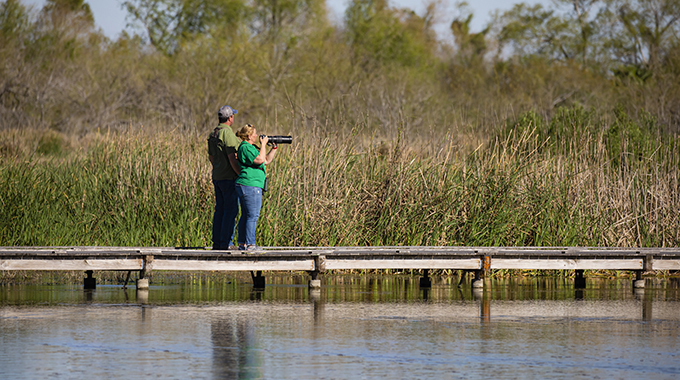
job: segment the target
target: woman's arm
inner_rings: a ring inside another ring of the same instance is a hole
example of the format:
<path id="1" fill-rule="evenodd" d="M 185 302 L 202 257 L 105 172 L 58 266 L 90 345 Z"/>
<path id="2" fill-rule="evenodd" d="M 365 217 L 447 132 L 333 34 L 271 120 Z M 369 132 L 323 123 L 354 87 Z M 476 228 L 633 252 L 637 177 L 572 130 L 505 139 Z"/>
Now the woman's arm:
<path id="1" fill-rule="evenodd" d="M 273 160 L 276 154 L 277 150 L 277 145 L 275 144 L 273 144 L 272 148 L 266 156 L 265 159 L 265 165 L 266 165 L 270 164 Z"/>
<path id="2" fill-rule="evenodd" d="M 257 156 L 253 159 L 253 163 L 257 165 L 264 164 L 262 163 L 268 164 L 267 160 L 266 145 L 269 139 L 268 136 L 263 136 L 261 137 L 260 138 L 260 150 L 258 156 Z"/>

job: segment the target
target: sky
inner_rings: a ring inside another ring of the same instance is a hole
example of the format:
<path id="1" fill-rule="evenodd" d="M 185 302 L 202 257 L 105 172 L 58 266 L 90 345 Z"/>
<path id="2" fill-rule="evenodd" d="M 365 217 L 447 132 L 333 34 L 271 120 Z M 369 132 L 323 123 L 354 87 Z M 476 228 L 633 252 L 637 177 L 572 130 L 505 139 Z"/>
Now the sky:
<path id="1" fill-rule="evenodd" d="M 116 39 L 121 32 L 126 26 L 126 12 L 122 9 L 120 0 L 88 0 L 87 2 L 90 6 L 94 16 L 96 25 L 102 29 L 105 35 L 112 39 Z M 502 11 L 510 9 L 515 3 L 523 2 L 531 4 L 540 3 L 547 7 L 552 0 L 526 0 L 522 1 L 500 0 L 469 0 L 469 6 L 475 16 L 472 21 L 472 32 L 481 31 L 491 19 L 490 13 L 497 9 Z M 327 0 L 331 21 L 341 22 L 345 9 L 351 0 Z M 440 23 L 435 29 L 440 35 L 448 30 L 448 26 L 455 16 L 454 7 L 456 0 L 449 0 L 447 10 L 441 15 Z M 392 6 L 413 9 L 417 14 L 422 15 L 425 8 L 425 0 L 389 0 Z M 47 0 L 23 0 L 24 4 L 32 4 L 39 10 Z"/>

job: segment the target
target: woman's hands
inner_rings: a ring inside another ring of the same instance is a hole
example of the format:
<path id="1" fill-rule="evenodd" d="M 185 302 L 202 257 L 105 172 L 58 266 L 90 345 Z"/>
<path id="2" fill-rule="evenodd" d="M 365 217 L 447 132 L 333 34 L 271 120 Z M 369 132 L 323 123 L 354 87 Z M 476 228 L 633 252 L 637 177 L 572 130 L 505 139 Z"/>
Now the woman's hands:
<path id="1" fill-rule="evenodd" d="M 266 165 L 272 162 L 274 158 L 276 153 L 277 145 L 272 143 L 272 150 L 271 148 L 268 154 L 266 151 L 266 146 L 269 141 L 269 137 L 265 135 L 259 135 L 260 146 L 260 150 L 258 155 L 253 161 L 253 163 L 258 165 L 263 163 Z"/>

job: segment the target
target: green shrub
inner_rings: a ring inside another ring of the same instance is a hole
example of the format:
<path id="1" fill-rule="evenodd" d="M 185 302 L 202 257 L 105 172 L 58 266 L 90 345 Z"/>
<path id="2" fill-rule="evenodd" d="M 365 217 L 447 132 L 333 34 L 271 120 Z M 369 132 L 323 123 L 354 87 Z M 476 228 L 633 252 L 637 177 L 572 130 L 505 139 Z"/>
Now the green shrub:
<path id="1" fill-rule="evenodd" d="M 652 152 L 656 149 L 656 143 L 659 137 L 660 128 L 656 123 L 656 119 L 647 113 L 643 113 L 639 121 L 632 120 L 621 106 L 617 106 L 614 112 L 616 118 L 614 122 L 606 131 L 606 146 L 612 166 L 617 167 L 628 157 L 637 160 L 649 157 Z"/>
<path id="2" fill-rule="evenodd" d="M 55 132 L 51 131 L 47 131 L 40 139 L 37 145 L 36 152 L 43 155 L 60 156 L 65 153 L 65 142 L 63 136 Z"/>

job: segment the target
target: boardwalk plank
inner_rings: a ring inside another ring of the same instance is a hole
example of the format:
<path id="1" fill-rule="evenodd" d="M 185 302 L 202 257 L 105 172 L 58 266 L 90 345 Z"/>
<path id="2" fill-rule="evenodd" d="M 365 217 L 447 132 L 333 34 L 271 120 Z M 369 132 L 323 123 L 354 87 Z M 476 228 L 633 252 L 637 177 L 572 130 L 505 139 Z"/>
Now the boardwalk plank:
<path id="1" fill-rule="evenodd" d="M 643 259 L 638 259 L 627 260 L 619 259 L 604 260 L 592 259 L 548 259 L 544 260 L 538 259 L 506 259 L 492 258 L 490 269 L 517 269 L 540 270 L 643 270 Z"/>
<path id="2" fill-rule="evenodd" d="M 75 260 L 13 260 L 0 260 L 0 270 L 92 270 L 139 270 L 143 269 L 143 264 L 142 259 L 97 259 Z"/>
<path id="3" fill-rule="evenodd" d="M 652 266 L 654 271 L 655 270 L 680 270 L 680 260 L 654 260 Z"/>
<path id="4" fill-rule="evenodd" d="M 376 269 L 455 269 L 476 270 L 481 268 L 481 259 L 381 259 L 351 259 L 335 259 L 326 255 L 325 268 L 327 270 Z"/>
<path id="5" fill-rule="evenodd" d="M 302 260 L 288 260 L 284 261 L 266 260 L 250 260 L 228 261 L 213 261 L 191 260 L 160 260 L 156 259 L 150 264 L 148 269 L 156 270 L 199 271 L 252 271 L 263 270 L 286 271 L 310 271 L 314 270 L 314 259 Z"/>

